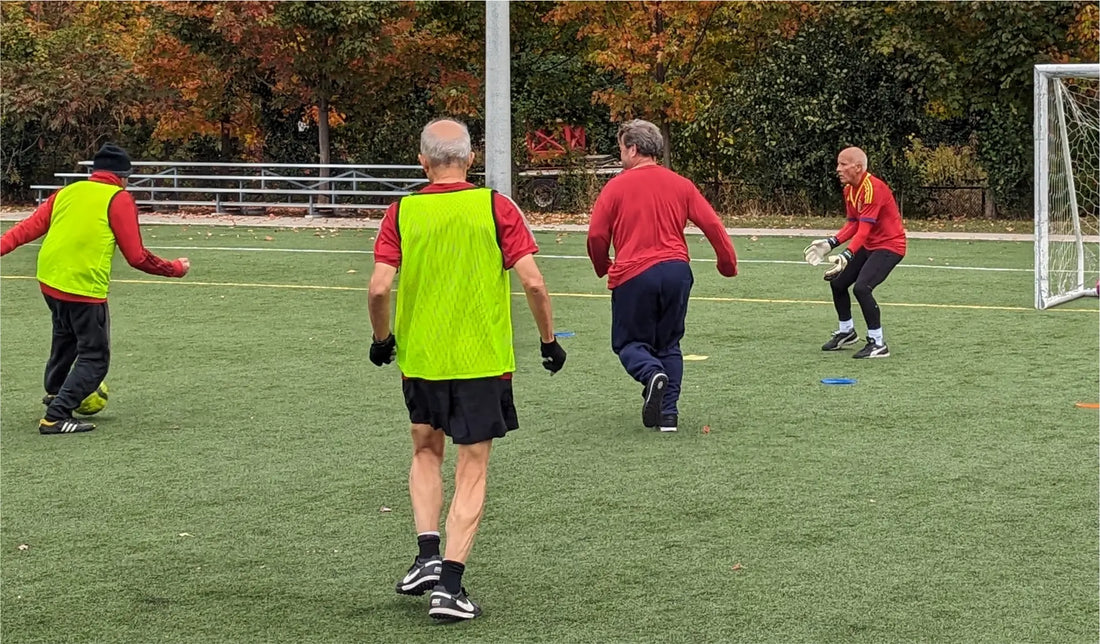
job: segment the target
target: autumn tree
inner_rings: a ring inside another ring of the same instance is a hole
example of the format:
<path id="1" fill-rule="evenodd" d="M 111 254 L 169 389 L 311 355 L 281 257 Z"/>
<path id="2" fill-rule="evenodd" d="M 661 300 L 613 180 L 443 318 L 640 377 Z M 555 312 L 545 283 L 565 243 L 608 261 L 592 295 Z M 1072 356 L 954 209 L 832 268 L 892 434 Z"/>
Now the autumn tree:
<path id="1" fill-rule="evenodd" d="M 692 118 L 697 106 L 697 97 L 704 93 L 709 79 L 697 56 L 707 37 L 712 20 L 723 4 L 715 2 L 664 2 L 657 0 L 636 2 L 562 2 L 549 14 L 550 20 L 559 25 L 572 24 L 578 26 L 577 37 L 587 41 L 590 61 L 613 74 L 619 82 L 594 93 L 592 99 L 607 105 L 613 117 L 618 119 L 645 118 L 658 124 L 666 140 L 664 163 L 668 165 L 671 159 L 670 124 Z"/>
<path id="2" fill-rule="evenodd" d="M 0 143 L 5 191 L 45 179 L 57 167 L 70 168 L 75 160 L 88 157 L 107 139 L 121 140 L 133 121 L 143 118 L 147 104 L 144 83 L 133 71 L 137 40 L 147 27 L 142 4 L 99 2 L 65 3 L 31 2 L 5 2 L 0 5 L 0 59 L 3 65 L 3 83 L 0 87 L 0 127 L 4 132 Z"/>
<path id="3" fill-rule="evenodd" d="M 231 159 L 237 141 L 258 161 L 263 136 L 260 119 L 267 87 L 272 83 L 259 68 L 259 60 L 236 44 L 240 32 L 248 28 L 247 12 L 225 12 L 220 2 L 162 2 L 152 4 L 147 11 L 153 26 L 143 43 L 143 49 L 136 68 L 148 80 L 155 109 L 155 127 L 151 135 L 155 139 L 185 140 L 194 135 L 218 137 L 218 153 L 222 160 Z"/>

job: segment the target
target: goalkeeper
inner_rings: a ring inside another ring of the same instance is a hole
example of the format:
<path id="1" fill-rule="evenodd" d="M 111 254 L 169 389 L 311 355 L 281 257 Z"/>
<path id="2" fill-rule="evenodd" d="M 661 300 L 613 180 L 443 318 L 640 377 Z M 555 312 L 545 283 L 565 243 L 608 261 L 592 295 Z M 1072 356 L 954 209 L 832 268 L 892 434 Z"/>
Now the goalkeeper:
<path id="1" fill-rule="evenodd" d="M 848 147 L 839 154 L 836 171 L 842 183 L 847 219 L 846 224 L 832 237 L 816 240 L 804 249 L 805 261 L 814 266 L 826 261 L 831 265 L 823 277 L 830 282 L 835 309 L 839 319 L 839 327 L 822 347 L 822 351 L 835 351 L 858 342 L 851 313 L 850 287 L 858 301 L 867 326 L 867 344 L 854 354 L 853 358 L 882 358 L 890 355 L 883 333 L 879 308 L 872 291 L 882 283 L 906 253 L 906 233 L 894 196 L 887 184 L 867 171 L 867 156 L 860 148 Z M 849 240 L 848 246 L 843 252 L 826 257 L 830 251 Z"/>

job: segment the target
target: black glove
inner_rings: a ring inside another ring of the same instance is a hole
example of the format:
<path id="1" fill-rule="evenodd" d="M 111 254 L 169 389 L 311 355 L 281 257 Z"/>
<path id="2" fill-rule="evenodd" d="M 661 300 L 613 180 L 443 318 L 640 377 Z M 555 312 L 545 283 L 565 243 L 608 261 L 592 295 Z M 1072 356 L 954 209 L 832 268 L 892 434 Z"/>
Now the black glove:
<path id="1" fill-rule="evenodd" d="M 541 353 L 543 366 L 553 374 L 559 371 L 563 367 L 566 360 L 566 353 L 556 339 L 548 343 L 546 342 L 541 342 Z"/>
<path id="2" fill-rule="evenodd" d="M 390 363 L 394 360 L 396 351 L 396 341 L 394 336 L 391 332 L 388 337 L 382 340 L 374 339 L 370 347 L 369 356 L 370 361 L 377 366 L 382 366 Z"/>

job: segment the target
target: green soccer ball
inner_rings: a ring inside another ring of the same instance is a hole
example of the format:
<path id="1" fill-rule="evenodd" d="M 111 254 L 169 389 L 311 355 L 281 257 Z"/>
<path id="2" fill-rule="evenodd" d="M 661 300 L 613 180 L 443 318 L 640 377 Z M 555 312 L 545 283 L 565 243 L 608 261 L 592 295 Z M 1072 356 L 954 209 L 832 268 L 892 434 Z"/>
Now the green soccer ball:
<path id="1" fill-rule="evenodd" d="M 108 389 L 106 383 L 104 382 L 98 386 L 97 390 L 84 399 L 80 406 L 76 410 L 76 412 L 85 415 L 93 415 L 101 411 L 106 407 L 108 400 Z"/>

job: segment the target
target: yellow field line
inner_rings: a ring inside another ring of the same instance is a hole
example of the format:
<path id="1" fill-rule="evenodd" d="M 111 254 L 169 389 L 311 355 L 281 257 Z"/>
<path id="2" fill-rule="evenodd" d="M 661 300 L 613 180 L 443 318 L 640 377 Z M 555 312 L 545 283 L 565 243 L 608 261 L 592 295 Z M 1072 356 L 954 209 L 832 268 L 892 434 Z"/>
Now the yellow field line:
<path id="1" fill-rule="evenodd" d="M 136 279 L 114 279 L 111 283 L 187 286 L 288 289 L 366 292 L 370 289 L 364 287 L 311 285 L 220 282 L 204 282 L 188 280 L 162 279 L 158 280 Z M 1034 308 L 1006 306 L 954 304 L 881 302 L 879 306 L 918 308 L 1035 312 Z M 701 296 L 692 296 L 690 300 L 729 303 L 794 304 L 833 305 L 831 301 L 819 300 L 773 299 Z M 561 292 L 549 294 L 553 297 L 568 298 L 610 299 L 610 293 L 574 293 Z M 1048 312 L 1070 312 L 1099 313 L 1099 309 L 1051 308 Z M 5 276 L 0 277 L 7 280 L 35 280 L 34 276 Z M 524 292 L 512 292 L 513 296 L 524 296 Z"/>

